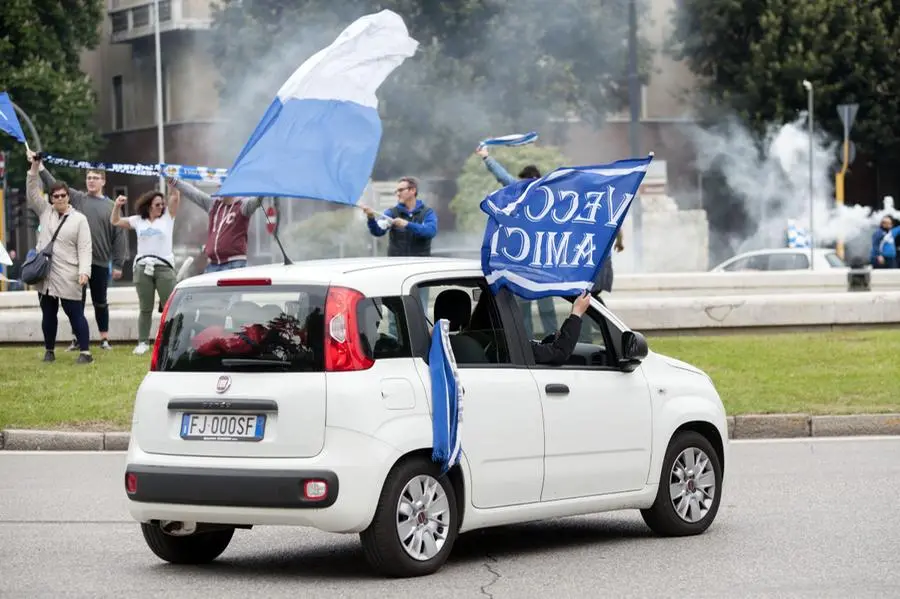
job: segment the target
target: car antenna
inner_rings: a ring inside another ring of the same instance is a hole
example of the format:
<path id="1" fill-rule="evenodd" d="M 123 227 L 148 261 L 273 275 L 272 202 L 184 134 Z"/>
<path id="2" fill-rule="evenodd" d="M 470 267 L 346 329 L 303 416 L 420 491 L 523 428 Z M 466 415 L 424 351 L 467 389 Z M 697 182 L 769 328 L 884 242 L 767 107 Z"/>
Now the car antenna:
<path id="1" fill-rule="evenodd" d="M 268 213 L 264 209 L 263 213 L 269 225 L 272 226 L 272 234 L 282 254 L 284 261 L 284 265 L 292 265 L 293 263 L 288 256 L 279 238 L 278 233 L 280 218 L 278 218 L 278 214 L 280 211 L 277 200 L 278 199 L 272 198 L 273 206 L 276 211 L 276 222 L 273 224 L 269 217 Z"/>

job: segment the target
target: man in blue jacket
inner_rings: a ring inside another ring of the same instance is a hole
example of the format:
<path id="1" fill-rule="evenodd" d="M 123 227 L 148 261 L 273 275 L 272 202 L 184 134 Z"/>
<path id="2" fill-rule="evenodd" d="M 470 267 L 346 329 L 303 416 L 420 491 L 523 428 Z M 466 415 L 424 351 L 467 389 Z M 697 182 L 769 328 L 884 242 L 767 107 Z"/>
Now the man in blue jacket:
<path id="1" fill-rule="evenodd" d="M 882 219 L 881 223 L 878 229 L 873 233 L 871 253 L 870 257 L 873 268 L 883 269 L 898 268 L 897 260 L 896 239 L 900 233 L 900 226 L 894 226 L 893 217 L 885 215 Z"/>
<path id="2" fill-rule="evenodd" d="M 380 237 L 388 233 L 389 239 L 388 256 L 431 256 L 431 240 L 436 236 L 438 229 L 438 221 L 434 210 L 424 204 L 417 196 L 418 186 L 417 181 L 410 176 L 399 179 L 395 193 L 398 198 L 398 204 L 379 215 L 370 207 L 366 206 L 361 207 L 368 217 L 367 225 L 372 236 Z"/>

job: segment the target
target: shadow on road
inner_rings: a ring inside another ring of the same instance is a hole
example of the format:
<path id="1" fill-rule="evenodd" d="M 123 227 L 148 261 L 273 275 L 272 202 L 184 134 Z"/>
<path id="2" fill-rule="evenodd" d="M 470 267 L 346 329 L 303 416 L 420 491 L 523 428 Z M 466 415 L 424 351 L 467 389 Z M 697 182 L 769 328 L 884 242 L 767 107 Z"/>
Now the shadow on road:
<path id="1" fill-rule="evenodd" d="M 461 535 L 457 540 L 446 567 L 484 562 L 488 554 L 495 559 L 527 554 L 553 553 L 577 549 L 589 545 L 626 542 L 654 537 L 641 521 L 592 517 L 588 518 L 570 518 L 479 530 Z M 195 579 L 206 575 L 213 576 L 219 581 L 232 577 L 244 580 L 249 578 L 270 579 L 277 577 L 321 580 L 330 578 L 343 580 L 372 579 L 375 575 L 366 562 L 357 537 L 353 535 L 335 536 L 336 542 L 314 546 L 284 546 L 264 550 L 257 554 L 230 557 L 228 551 L 214 563 L 198 567 L 178 567 L 177 572 Z M 159 563 L 158 568 L 172 574 L 171 566 Z M 252 531 L 243 534 L 252 535 Z"/>

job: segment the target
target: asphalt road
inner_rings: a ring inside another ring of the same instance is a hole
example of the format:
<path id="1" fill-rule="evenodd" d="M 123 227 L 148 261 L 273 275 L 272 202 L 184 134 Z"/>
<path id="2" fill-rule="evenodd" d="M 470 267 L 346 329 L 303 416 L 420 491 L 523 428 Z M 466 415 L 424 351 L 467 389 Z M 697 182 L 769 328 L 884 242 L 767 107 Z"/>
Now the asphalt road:
<path id="1" fill-rule="evenodd" d="M 0 453 L 0 598 L 101 597 L 329 597 L 525 598 L 534 597 L 810 597 L 899 597 L 900 586 L 900 437 L 881 439 L 734 442 L 719 518 L 705 535 L 686 539 L 657 539 L 648 532 L 636 511 L 566 519 L 471 533 L 460 538 L 448 565 L 432 577 L 396 581 L 374 578 L 367 567 L 356 536 L 333 535 L 302 529 L 267 527 L 237 532 L 228 550 L 210 567 L 174 567 L 153 556 L 125 510 L 121 478 L 125 454 Z"/>

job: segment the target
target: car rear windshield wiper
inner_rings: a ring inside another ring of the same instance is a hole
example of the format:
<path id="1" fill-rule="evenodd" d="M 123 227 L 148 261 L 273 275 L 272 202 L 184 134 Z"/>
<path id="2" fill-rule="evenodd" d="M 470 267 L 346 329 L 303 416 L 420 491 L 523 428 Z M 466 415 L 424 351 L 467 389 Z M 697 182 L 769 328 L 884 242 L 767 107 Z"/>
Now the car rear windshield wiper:
<path id="1" fill-rule="evenodd" d="M 292 363 L 278 360 L 259 358 L 223 358 L 221 361 L 222 366 L 227 367 L 275 367 L 290 368 Z"/>

